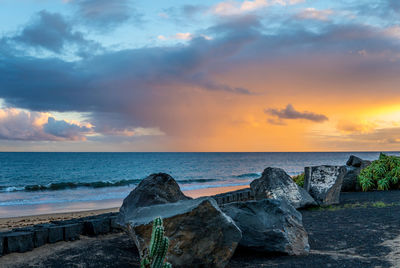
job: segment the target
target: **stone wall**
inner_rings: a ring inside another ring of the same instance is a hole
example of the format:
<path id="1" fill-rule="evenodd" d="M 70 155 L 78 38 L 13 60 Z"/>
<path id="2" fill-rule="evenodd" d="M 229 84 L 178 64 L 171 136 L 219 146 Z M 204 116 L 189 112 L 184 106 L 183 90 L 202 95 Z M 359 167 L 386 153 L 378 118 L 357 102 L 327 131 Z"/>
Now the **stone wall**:
<path id="1" fill-rule="evenodd" d="M 107 213 L 93 216 L 62 221 L 53 221 L 49 223 L 14 229 L 10 231 L 0 233 L 0 256 L 10 253 L 17 252 L 24 252 L 29 251 L 48 243 L 54 243 L 60 241 L 71 241 L 79 239 L 80 235 L 93 236 L 115 232 L 120 232 L 122 231 L 119 226 L 115 223 L 117 213 Z"/>
<path id="2" fill-rule="evenodd" d="M 226 204 L 228 203 L 237 202 L 250 200 L 254 200 L 254 195 L 250 188 L 245 188 L 247 189 L 243 189 L 235 191 L 219 194 L 212 196 L 217 202 L 219 206 L 220 205 Z"/>

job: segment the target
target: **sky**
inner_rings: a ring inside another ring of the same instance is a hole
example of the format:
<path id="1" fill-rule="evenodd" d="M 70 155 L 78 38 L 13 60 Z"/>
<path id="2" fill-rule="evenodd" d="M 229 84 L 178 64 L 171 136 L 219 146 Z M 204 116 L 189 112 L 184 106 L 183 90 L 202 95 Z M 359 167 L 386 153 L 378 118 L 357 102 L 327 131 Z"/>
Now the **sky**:
<path id="1" fill-rule="evenodd" d="M 203 1 L 75 0 L 0 0 L 0 151 L 128 151 L 185 152 L 230 151 L 263 152 L 287 151 L 400 151 L 400 0 L 357 1 L 353 0 L 289 0 Z"/>

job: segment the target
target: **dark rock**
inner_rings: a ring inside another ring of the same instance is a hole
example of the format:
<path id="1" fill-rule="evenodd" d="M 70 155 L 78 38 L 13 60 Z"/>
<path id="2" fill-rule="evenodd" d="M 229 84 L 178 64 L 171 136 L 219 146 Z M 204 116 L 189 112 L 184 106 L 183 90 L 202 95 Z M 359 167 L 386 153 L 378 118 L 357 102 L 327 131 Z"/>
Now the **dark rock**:
<path id="1" fill-rule="evenodd" d="M 325 205 L 338 204 L 340 201 L 340 195 L 343 179 L 346 172 L 346 168 L 342 166 L 334 166 L 322 165 L 324 166 L 305 167 L 305 176 L 304 187 L 310 194 L 318 203 L 320 205 Z"/>
<path id="2" fill-rule="evenodd" d="M 33 239 L 33 233 L 31 232 L 24 232 L 21 231 L 17 232 L 10 232 L 5 234 L 4 238 L 6 242 L 6 245 L 7 253 L 18 252 L 22 253 L 25 252 L 30 251 L 34 248 Z"/>
<path id="3" fill-rule="evenodd" d="M 130 218 L 130 214 L 131 214 L 133 210 L 139 207 L 143 207 L 158 204 L 162 204 L 176 202 L 182 200 L 187 200 L 192 199 L 184 195 L 179 186 L 176 182 L 170 175 L 163 173 L 159 173 L 157 174 L 153 174 L 142 180 L 138 186 L 125 198 L 119 212 L 117 222 L 121 224 L 122 223 L 126 222 L 126 218 Z"/>
<path id="4" fill-rule="evenodd" d="M 141 207 L 137 208 L 130 213 L 131 218 L 127 219 L 129 234 L 134 241 L 142 257 L 145 253 L 150 242 L 153 219 L 159 216 L 163 218 L 165 234 L 169 239 L 170 243 L 167 255 L 167 260 L 175 267 L 224 267 L 232 256 L 241 238 L 241 232 L 232 219 L 222 212 L 213 198 L 206 197 L 192 200 L 185 200 L 172 203 L 156 205 L 149 207 Z"/>
<path id="5" fill-rule="evenodd" d="M 347 166 L 357 167 L 364 168 L 370 165 L 371 163 L 372 162 L 368 160 L 364 160 L 356 156 L 352 155 L 351 155 L 346 163 Z"/>
<path id="6" fill-rule="evenodd" d="M 84 222 L 84 233 L 91 236 L 96 236 L 100 234 L 105 234 L 110 232 L 110 222 L 109 218 L 99 218 L 97 219 L 91 219 Z"/>
<path id="7" fill-rule="evenodd" d="M 83 223 L 71 223 L 73 224 L 68 224 L 63 226 L 64 236 L 64 240 L 67 241 L 71 241 L 78 240 L 80 237 L 80 235 L 83 231 Z"/>
<path id="8" fill-rule="evenodd" d="M 238 202 L 225 205 L 221 208 L 225 213 L 233 219 L 242 232 L 242 237 L 239 246 L 260 252 L 274 252 L 285 253 L 291 255 L 301 255 L 308 254 L 310 247 L 308 241 L 308 236 L 302 224 L 302 215 L 292 206 L 284 200 L 264 199 L 265 200 L 254 201 Z"/>
<path id="9" fill-rule="evenodd" d="M 358 181 L 358 176 L 363 168 L 364 168 L 368 167 L 371 163 L 371 161 L 366 160 L 362 160 L 362 159 L 353 155 L 351 155 L 345 166 L 346 170 L 346 172 L 344 175 L 341 191 L 346 192 L 361 191 L 362 189 Z"/>
<path id="10" fill-rule="evenodd" d="M 278 199 L 287 201 L 296 208 L 302 208 L 317 205 L 313 198 L 309 194 L 309 193 L 302 188 L 297 185 L 293 180 L 283 169 L 277 168 L 268 167 L 263 171 L 261 178 L 255 180 L 251 182 L 250 187 L 253 192 L 256 199 L 258 200 L 267 198 L 270 199 Z"/>
<path id="11" fill-rule="evenodd" d="M 56 243 L 56 242 L 64 240 L 64 233 L 63 226 L 61 225 L 57 225 L 51 224 L 49 225 L 48 226 L 48 242 L 51 243 Z"/>

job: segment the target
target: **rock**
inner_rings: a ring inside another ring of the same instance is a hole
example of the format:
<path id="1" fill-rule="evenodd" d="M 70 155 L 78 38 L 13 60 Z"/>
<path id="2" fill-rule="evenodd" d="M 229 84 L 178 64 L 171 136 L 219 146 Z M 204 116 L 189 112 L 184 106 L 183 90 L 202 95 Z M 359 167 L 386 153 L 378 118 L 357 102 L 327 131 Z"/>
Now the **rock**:
<path id="1" fill-rule="evenodd" d="M 358 176 L 363 168 L 368 167 L 371 163 L 371 161 L 366 160 L 362 160 L 362 159 L 353 155 L 351 155 L 345 166 L 346 170 L 346 172 L 344 175 L 341 191 L 347 192 L 354 191 L 361 191 L 362 189 L 358 181 Z"/>
<path id="2" fill-rule="evenodd" d="M 4 243 L 5 245 L 4 240 L 4 235 L 3 237 L 1 233 L 0 236 L 0 258 L 4 253 Z"/>
<path id="3" fill-rule="evenodd" d="M 171 263 L 173 267 L 223 267 L 228 263 L 236 248 L 241 238 L 241 232 L 232 219 L 222 212 L 213 198 L 208 197 L 191 200 L 184 200 L 173 203 L 156 205 L 149 207 L 139 207 L 132 211 L 128 220 L 128 232 L 134 241 L 138 249 L 141 256 L 143 257 L 149 245 L 151 236 L 153 219 L 159 216 L 163 218 L 165 234 L 170 240 L 167 256 L 167 260 Z"/>
<path id="4" fill-rule="evenodd" d="M 284 200 L 267 199 L 256 201 L 251 201 L 231 203 L 223 206 L 222 210 L 233 219 L 242 232 L 242 237 L 239 246 L 260 252 L 274 252 L 285 253 L 291 255 L 301 255 L 308 254 L 310 247 L 308 241 L 308 236 L 302 224 L 302 215 L 292 206 Z"/>
<path id="5" fill-rule="evenodd" d="M 84 223 L 84 233 L 91 236 L 96 236 L 100 234 L 105 234 L 110 232 L 110 222 L 109 218 L 97 218 L 99 219 L 94 219 L 86 220 Z"/>
<path id="6" fill-rule="evenodd" d="M 183 200 L 187 200 L 192 199 L 184 195 L 179 186 L 176 182 L 170 175 L 163 173 L 159 173 L 157 174 L 153 174 L 142 180 L 138 186 L 125 198 L 122 205 L 117 219 L 117 223 L 123 225 L 127 218 L 131 218 L 130 216 L 133 210 L 139 207 L 143 207 L 152 205 L 169 203 L 178 201 Z"/>
<path id="7" fill-rule="evenodd" d="M 364 168 L 371 164 L 371 161 L 367 160 L 364 160 L 356 156 L 352 155 L 351 155 L 346 163 L 347 166 L 358 167 Z"/>
<path id="8" fill-rule="evenodd" d="M 296 208 L 302 208 L 317 205 L 313 198 L 309 194 L 309 193 L 302 188 L 297 185 L 292 179 L 283 169 L 277 168 L 268 167 L 263 171 L 261 178 L 255 180 L 251 182 L 250 187 L 253 192 L 256 199 L 258 200 L 267 198 L 272 199 L 280 199 L 286 200 L 292 205 Z"/>
<path id="9" fill-rule="evenodd" d="M 7 253 L 18 252 L 22 253 L 25 252 L 30 251 L 34 248 L 33 237 L 33 233 L 31 232 L 23 232 L 20 231 L 16 232 L 10 232 L 6 234 L 5 235 L 5 239 L 7 246 Z"/>
<path id="10" fill-rule="evenodd" d="M 334 166 L 322 165 L 324 166 L 305 167 L 305 176 L 304 187 L 310 194 L 318 203 L 320 205 L 324 205 L 339 204 L 340 200 L 340 193 L 344 176 L 346 172 L 346 168 L 342 166 Z"/>
<path id="11" fill-rule="evenodd" d="M 72 241 L 77 240 L 79 239 L 83 229 L 83 223 L 74 223 L 72 224 L 68 224 L 63 226 L 64 236 L 64 240 L 67 241 Z"/>
<path id="12" fill-rule="evenodd" d="M 62 241 L 64 238 L 64 233 L 63 226 L 59 225 L 48 224 L 48 242 L 50 243 L 54 243 L 60 241 Z"/>

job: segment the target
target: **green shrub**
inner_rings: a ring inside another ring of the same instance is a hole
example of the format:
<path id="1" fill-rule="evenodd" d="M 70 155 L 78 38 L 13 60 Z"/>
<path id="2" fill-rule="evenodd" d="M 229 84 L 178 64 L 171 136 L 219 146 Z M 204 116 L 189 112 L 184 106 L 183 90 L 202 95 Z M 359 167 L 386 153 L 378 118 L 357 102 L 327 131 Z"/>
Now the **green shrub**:
<path id="1" fill-rule="evenodd" d="M 371 165 L 363 169 L 358 176 L 358 180 L 363 190 L 363 191 L 374 190 L 380 190 L 399 189 L 400 183 L 400 157 L 394 156 L 389 156 L 381 153 L 379 159 L 372 162 Z"/>
<path id="2" fill-rule="evenodd" d="M 304 185 L 304 178 L 305 174 L 303 173 L 300 174 L 292 177 L 292 178 L 297 185 L 301 187 L 305 186 Z"/>

